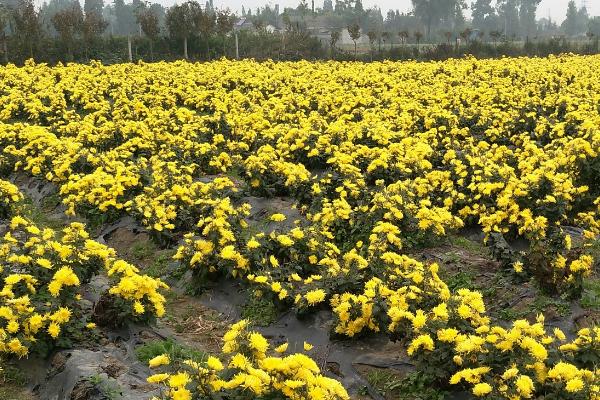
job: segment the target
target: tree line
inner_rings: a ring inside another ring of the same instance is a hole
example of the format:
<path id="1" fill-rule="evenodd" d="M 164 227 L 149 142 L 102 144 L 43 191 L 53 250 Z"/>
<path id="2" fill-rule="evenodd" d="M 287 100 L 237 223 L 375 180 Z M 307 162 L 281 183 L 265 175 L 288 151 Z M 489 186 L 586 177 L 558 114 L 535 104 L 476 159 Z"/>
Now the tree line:
<path id="1" fill-rule="evenodd" d="M 600 35 L 600 17 L 589 17 L 586 7 L 578 8 L 574 1 L 570 1 L 562 24 L 537 15 L 539 0 L 412 0 L 412 10 L 409 14 L 390 9 L 384 17 L 379 7 L 364 8 L 361 0 L 326 0 L 318 8 L 313 1 L 301 0 L 297 7 L 280 11 L 278 7 L 264 6 L 253 10 L 243 7 L 239 16 L 227 9 L 216 9 L 211 0 L 203 4 L 192 0 L 166 8 L 157 3 L 117 0 L 107 4 L 102 0 L 84 0 L 83 7 L 78 0 L 50 0 L 37 8 L 32 0 L 0 0 L 0 49 L 4 63 L 20 63 L 29 58 L 47 62 L 100 60 L 107 62 L 143 59 L 148 61 L 163 59 L 170 60 L 178 58 L 208 60 L 224 56 L 287 59 L 314 58 L 409 58 L 449 54 L 453 56 L 469 49 L 486 53 L 512 52 L 510 42 L 524 41 L 523 49 L 544 48 L 577 52 L 577 46 L 569 47 L 564 40 L 580 37 L 596 44 Z M 353 52 L 339 46 L 344 34 L 349 36 L 354 44 Z M 370 47 L 358 54 L 358 43 L 360 39 Z M 465 13 L 470 7 L 471 19 L 467 20 Z M 422 42 L 430 45 L 427 50 L 422 49 Z M 591 51 L 592 44 L 585 51 Z"/>

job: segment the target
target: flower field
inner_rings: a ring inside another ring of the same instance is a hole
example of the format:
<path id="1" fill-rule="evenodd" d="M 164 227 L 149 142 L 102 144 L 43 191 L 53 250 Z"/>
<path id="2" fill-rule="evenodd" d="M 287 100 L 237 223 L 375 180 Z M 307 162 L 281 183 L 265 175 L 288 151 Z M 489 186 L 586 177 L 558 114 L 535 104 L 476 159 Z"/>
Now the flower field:
<path id="1" fill-rule="evenodd" d="M 293 310 L 301 316 L 324 310 L 331 311 L 332 337 L 351 341 L 377 334 L 402 342 L 415 367 L 441 388 L 489 399 L 600 399 L 600 327 L 594 324 L 569 331 L 548 324 L 542 312 L 535 318 L 500 318 L 488 312 L 482 291 L 447 284 L 444 266 L 418 256 L 421 251 L 469 229 L 479 230 L 498 270 L 511 286 L 528 285 L 548 297 L 576 303 L 589 283 L 596 280 L 600 229 L 600 56 L 562 56 L 542 59 L 452 60 L 441 62 L 310 63 L 239 62 L 127 64 L 50 66 L 33 64 L 0 67 L 0 225 L 0 275 L 5 283 L 0 293 L 0 356 L 25 357 L 40 344 L 63 347 L 72 330 L 96 328 L 95 319 L 80 307 L 81 289 L 95 275 L 107 275 L 111 283 L 106 296 L 122 319 L 139 323 L 163 316 L 169 285 L 123 259 L 110 247 L 91 238 L 85 224 L 75 221 L 59 230 L 38 226 L 23 214 L 24 195 L 14 184 L 14 174 L 23 174 L 55 184 L 66 214 L 96 226 L 131 217 L 144 227 L 157 247 L 174 250 L 173 262 L 191 273 L 193 285 L 220 279 L 235 280 L 282 310 Z M 275 346 L 241 320 L 223 337 L 223 353 L 199 362 L 172 363 L 167 355 L 150 360 L 151 367 L 172 368 L 147 379 L 162 389 L 161 396 L 175 400 L 205 398 L 249 399 L 254 398 L 335 399 L 350 398 L 340 384 L 323 375 L 308 353 L 286 354 L 286 345 Z M 251 199 L 285 199 L 289 207 L 272 210 L 259 221 L 252 213 Z M 514 239 L 527 243 L 520 251 L 509 247 Z"/>

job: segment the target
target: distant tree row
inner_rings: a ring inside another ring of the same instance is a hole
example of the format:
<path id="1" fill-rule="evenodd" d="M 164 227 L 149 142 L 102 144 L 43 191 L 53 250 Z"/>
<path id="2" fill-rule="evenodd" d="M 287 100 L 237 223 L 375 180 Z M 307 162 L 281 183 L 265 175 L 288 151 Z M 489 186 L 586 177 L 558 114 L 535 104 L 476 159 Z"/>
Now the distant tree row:
<path id="1" fill-rule="evenodd" d="M 322 7 L 315 8 L 314 0 L 301 0 L 296 8 L 287 8 L 280 12 L 279 7 L 264 6 L 254 10 L 243 8 L 239 16 L 226 9 L 216 9 L 211 0 L 204 4 L 191 0 L 166 8 L 158 4 L 133 0 L 127 3 L 123 0 L 114 0 L 108 5 L 101 0 L 83 0 L 83 8 L 79 0 L 50 0 L 37 8 L 32 0 L 0 0 L 0 50 L 4 62 L 21 62 L 28 57 L 52 62 L 97 59 L 173 59 L 178 57 L 209 60 L 221 56 L 234 56 L 284 59 L 332 57 L 342 51 L 338 45 L 345 34 L 353 43 L 354 57 L 358 52 L 358 43 L 368 43 L 372 59 L 375 49 L 380 55 L 384 49 L 413 44 L 419 50 L 421 43 L 455 45 L 479 41 L 496 43 L 510 41 L 530 42 L 565 37 L 600 38 L 600 17 L 590 17 L 585 7 L 578 8 L 573 0 L 569 2 L 565 18 L 560 26 L 549 18 L 536 18 L 540 0 L 412 0 L 413 9 L 409 14 L 390 9 L 384 18 L 380 9 L 376 7 L 365 9 L 361 0 L 324 0 Z M 465 10 L 471 8 L 471 20 L 465 19 Z"/>
<path id="2" fill-rule="evenodd" d="M 5 61 L 9 59 L 8 43 L 11 42 L 17 52 L 27 49 L 28 56 L 32 58 L 38 53 L 43 52 L 42 43 L 52 38 L 64 51 L 66 61 L 73 61 L 73 53 L 75 45 L 81 45 L 86 59 L 89 58 L 89 48 L 106 38 L 106 34 L 112 37 L 145 36 L 149 44 L 152 59 L 154 43 L 158 41 L 163 34 L 169 39 L 182 42 L 184 58 L 188 59 L 188 40 L 193 37 L 200 37 L 204 39 L 209 57 L 211 40 L 217 38 L 222 44 L 221 49 L 224 56 L 226 37 L 230 34 L 237 17 L 227 9 L 215 10 L 210 2 L 203 6 L 192 0 L 169 8 L 166 12 L 160 5 L 145 3 L 135 0 L 127 5 L 123 0 L 115 0 L 112 5 L 104 7 L 102 0 L 85 0 L 83 10 L 78 0 L 51 0 L 37 10 L 32 0 L 19 0 L 11 4 L 0 4 L 0 31 L 2 35 L 2 49 Z"/>

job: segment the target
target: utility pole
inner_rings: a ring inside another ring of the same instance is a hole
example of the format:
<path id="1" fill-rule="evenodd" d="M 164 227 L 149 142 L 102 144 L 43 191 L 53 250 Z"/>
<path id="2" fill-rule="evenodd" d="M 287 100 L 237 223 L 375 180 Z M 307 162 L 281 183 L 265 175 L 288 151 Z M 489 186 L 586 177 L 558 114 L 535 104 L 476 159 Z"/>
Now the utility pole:
<path id="1" fill-rule="evenodd" d="M 235 48 L 236 60 L 239 60 L 239 46 L 238 35 L 238 31 L 236 30 L 234 31 L 235 39 Z"/>
<path id="2" fill-rule="evenodd" d="M 128 35 L 127 40 L 128 38 L 128 54 L 129 62 L 132 62 L 132 50 L 131 35 Z"/>

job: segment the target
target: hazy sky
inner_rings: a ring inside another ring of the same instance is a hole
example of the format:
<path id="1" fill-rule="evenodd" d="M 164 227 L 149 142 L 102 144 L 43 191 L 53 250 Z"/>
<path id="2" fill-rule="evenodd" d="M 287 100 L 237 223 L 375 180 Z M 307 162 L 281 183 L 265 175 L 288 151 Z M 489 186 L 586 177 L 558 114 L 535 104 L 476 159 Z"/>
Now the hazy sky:
<path id="1" fill-rule="evenodd" d="M 234 10 L 241 10 L 241 6 L 256 8 L 257 6 L 267 4 L 280 4 L 281 9 L 287 6 L 296 6 L 300 0 L 212 0 L 216 6 L 227 6 Z M 569 0 L 542 0 L 538 9 L 538 17 L 546 17 L 549 13 L 553 20 L 563 21 Z M 384 17 L 388 9 L 398 9 L 401 11 L 408 11 L 412 8 L 410 0 L 362 0 L 365 8 L 378 4 L 384 13 Z M 600 15 L 600 0 L 587 0 L 587 7 L 590 15 Z M 169 5 L 175 2 L 182 2 L 182 0 L 157 0 L 163 4 Z M 324 0 L 315 0 L 315 7 L 320 7 Z M 579 8 L 582 0 L 575 0 Z M 307 1 L 310 6 L 310 0 Z"/>
<path id="2" fill-rule="evenodd" d="M 243 4 L 246 8 L 250 7 L 254 10 L 258 6 L 262 6 L 266 4 L 274 5 L 279 3 L 281 10 L 285 7 L 296 7 L 300 0 L 212 0 L 217 7 L 227 7 L 238 12 L 240 11 Z M 538 18 L 542 17 L 546 17 L 550 14 L 553 20 L 561 22 L 565 17 L 567 5 L 570 0 L 542 0 L 538 9 Z M 388 9 L 397 9 L 402 12 L 411 10 L 411 0 L 362 0 L 365 8 L 377 5 L 383 10 L 384 16 Z M 575 0 L 579 8 L 583 1 L 587 2 L 587 9 L 591 15 L 600 15 L 600 0 L 580 0 Z M 153 2 L 157 2 L 167 6 L 177 3 L 181 3 L 186 0 L 150 0 Z M 315 7 L 321 7 L 324 0 L 315 0 Z M 104 0 L 105 4 L 112 3 L 112 0 Z M 41 4 L 44 0 L 37 0 L 36 3 Z M 79 0 L 82 5 L 85 0 Z M 310 5 L 311 0 L 307 0 L 308 4 Z M 202 4 L 206 0 L 200 0 Z M 131 0 L 125 0 L 127 3 Z M 474 0 L 468 0 L 469 3 Z M 335 0 L 331 1 L 335 4 Z"/>

